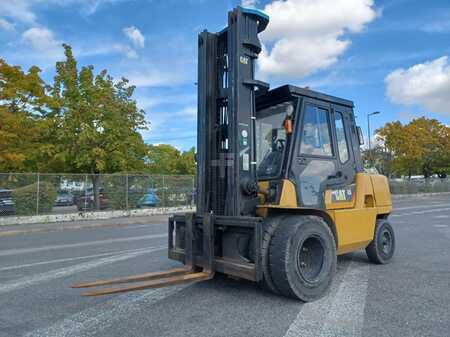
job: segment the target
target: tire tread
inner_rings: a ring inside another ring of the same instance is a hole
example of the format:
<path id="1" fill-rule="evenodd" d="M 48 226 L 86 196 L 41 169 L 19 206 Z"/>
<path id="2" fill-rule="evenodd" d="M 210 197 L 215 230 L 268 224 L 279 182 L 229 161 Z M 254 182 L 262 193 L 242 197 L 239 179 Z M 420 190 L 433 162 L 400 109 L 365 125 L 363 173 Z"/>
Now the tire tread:
<path id="1" fill-rule="evenodd" d="M 291 244 L 290 240 L 295 234 L 298 228 L 307 222 L 315 223 L 318 226 L 323 228 L 327 236 L 333 240 L 331 249 L 333 249 L 334 259 L 331 273 L 334 273 L 336 266 L 336 247 L 333 234 L 329 227 L 322 218 L 315 216 L 286 216 L 283 220 L 282 225 L 278 226 L 272 238 L 270 245 L 269 257 L 271 276 L 276 288 L 277 288 L 282 295 L 293 298 L 298 298 L 305 302 L 314 300 L 321 296 L 309 296 L 305 294 L 300 295 L 293 290 L 292 286 L 293 280 L 288 279 L 290 274 L 288 269 L 295 268 L 292 264 L 292 260 L 289 253 Z"/>

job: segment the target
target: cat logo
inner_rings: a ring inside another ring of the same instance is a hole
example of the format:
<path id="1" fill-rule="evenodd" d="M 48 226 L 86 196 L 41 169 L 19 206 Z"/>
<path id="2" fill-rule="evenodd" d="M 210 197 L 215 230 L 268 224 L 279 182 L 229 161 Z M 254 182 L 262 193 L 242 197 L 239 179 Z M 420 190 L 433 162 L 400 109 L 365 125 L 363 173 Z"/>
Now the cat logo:
<path id="1" fill-rule="evenodd" d="M 240 63 L 245 64 L 243 65 L 248 65 L 249 61 L 249 57 L 245 56 L 240 56 Z"/>
<path id="2" fill-rule="evenodd" d="M 353 196 L 354 187 L 348 187 L 348 188 L 332 190 L 331 194 L 332 202 L 347 202 L 352 200 Z"/>

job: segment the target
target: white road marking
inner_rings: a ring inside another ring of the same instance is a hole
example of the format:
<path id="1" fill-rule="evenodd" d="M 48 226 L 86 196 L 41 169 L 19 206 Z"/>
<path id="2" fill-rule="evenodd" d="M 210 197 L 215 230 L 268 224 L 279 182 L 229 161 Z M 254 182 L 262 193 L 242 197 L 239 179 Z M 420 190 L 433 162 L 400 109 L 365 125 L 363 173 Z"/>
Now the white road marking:
<path id="1" fill-rule="evenodd" d="M 44 282 L 68 276 L 102 266 L 130 259 L 138 256 L 157 251 L 167 249 L 166 245 L 157 247 L 151 247 L 145 250 L 117 255 L 83 263 L 50 271 L 30 276 L 26 276 L 19 279 L 10 281 L 0 285 L 0 295 L 9 292 L 38 284 Z"/>
<path id="2" fill-rule="evenodd" d="M 154 224 L 146 224 L 142 225 L 138 225 L 132 226 L 128 226 L 127 229 L 139 229 L 144 228 L 153 227 L 156 225 Z"/>
<path id="3" fill-rule="evenodd" d="M 357 264 L 352 262 L 347 269 L 339 286 L 327 296 L 317 301 L 303 305 L 297 317 L 290 326 L 284 336 L 287 337 L 329 337 L 336 336 L 357 337 L 361 336 L 364 319 L 364 311 L 367 292 L 369 273 L 369 264 Z"/>
<path id="4" fill-rule="evenodd" d="M 440 219 L 445 219 L 450 218 L 450 216 L 448 215 L 436 215 L 438 216 L 433 216 L 433 218 Z"/>
<path id="5" fill-rule="evenodd" d="M 6 267 L 0 268 L 0 271 L 4 271 L 21 269 L 43 265 L 65 262 L 67 262 L 80 260 L 108 256 L 122 254 L 126 253 L 135 252 L 146 250 L 149 248 L 142 248 L 138 249 L 133 249 L 117 251 L 108 252 L 100 254 L 91 255 L 69 258 L 65 258 L 45 261 L 26 264 L 10 266 Z"/>
<path id="6" fill-rule="evenodd" d="M 41 328 L 27 333 L 22 336 L 26 337 L 53 337 L 92 336 L 121 321 L 126 320 L 135 313 L 144 312 L 152 305 L 180 291 L 190 285 L 180 285 L 180 286 L 150 290 L 143 292 L 129 293 L 115 296 L 107 302 L 96 305 L 59 321 L 50 326 Z"/>
<path id="7" fill-rule="evenodd" d="M 449 206 L 450 204 L 450 200 L 449 202 L 440 204 L 429 204 L 413 206 L 403 207 L 398 207 L 400 208 L 394 207 L 394 211 L 403 210 L 414 209 L 425 208 L 438 207 L 442 207 Z"/>
<path id="8" fill-rule="evenodd" d="M 30 248 L 26 248 L 12 249 L 0 251 L 0 256 L 6 256 L 33 253 L 44 251 L 62 249 L 71 248 L 75 248 L 100 245 L 116 243 L 124 242 L 128 242 L 152 239 L 157 238 L 163 238 L 167 237 L 167 234 L 155 234 L 151 235 L 143 235 L 131 237 L 100 240 L 85 242 L 70 244 L 49 245 L 40 247 Z"/>
<path id="9" fill-rule="evenodd" d="M 434 225 L 434 227 L 439 228 L 447 228 L 450 226 L 446 225 Z"/>
<path id="10" fill-rule="evenodd" d="M 409 213 L 395 214 L 389 215 L 392 217 L 397 217 L 415 215 L 425 214 L 437 212 L 449 211 L 450 209 L 450 208 L 439 208 L 437 209 L 432 209 L 420 211 L 410 212 Z"/>

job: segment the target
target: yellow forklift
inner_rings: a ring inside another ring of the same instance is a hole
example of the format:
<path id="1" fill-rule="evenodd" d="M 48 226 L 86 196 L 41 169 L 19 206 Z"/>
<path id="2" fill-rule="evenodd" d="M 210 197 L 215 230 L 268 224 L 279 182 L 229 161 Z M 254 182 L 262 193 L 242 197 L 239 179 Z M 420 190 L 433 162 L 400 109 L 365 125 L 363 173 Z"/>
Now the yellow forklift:
<path id="1" fill-rule="evenodd" d="M 396 247 L 394 232 L 388 221 L 392 206 L 388 182 L 384 176 L 365 173 L 360 156 L 360 146 L 363 142 L 361 129 L 356 125 L 353 110 L 353 102 L 289 84 L 270 91 L 267 83 L 255 79 L 255 63 L 262 48 L 258 36 L 270 22 L 268 16 L 257 10 L 238 7 L 228 14 L 228 27 L 217 33 L 201 32 L 198 41 L 198 119 L 196 212 L 170 217 L 168 227 L 168 257 L 183 263 L 183 267 L 161 272 L 155 272 L 116 279 L 73 285 L 77 288 L 125 284 L 88 291 L 83 295 L 101 295 L 201 281 L 213 278 L 216 272 L 257 282 L 276 293 L 306 301 L 312 301 L 324 295 L 330 287 L 336 269 L 337 255 L 365 249 L 370 261 L 380 264 L 389 263 Z"/>

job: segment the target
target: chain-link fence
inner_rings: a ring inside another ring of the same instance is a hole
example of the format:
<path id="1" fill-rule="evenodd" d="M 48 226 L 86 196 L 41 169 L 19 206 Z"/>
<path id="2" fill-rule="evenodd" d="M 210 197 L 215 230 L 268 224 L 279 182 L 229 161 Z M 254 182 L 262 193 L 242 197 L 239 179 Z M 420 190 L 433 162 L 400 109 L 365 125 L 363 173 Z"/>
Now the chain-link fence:
<path id="1" fill-rule="evenodd" d="M 0 216 L 25 215 L 23 216 L 88 212 L 103 210 L 130 210 L 143 208 L 193 206 L 195 195 L 195 178 L 191 176 L 170 176 L 107 174 L 103 175 L 69 174 L 37 174 L 0 173 Z"/>
<path id="2" fill-rule="evenodd" d="M 38 215 L 76 213 L 90 212 L 100 210 L 128 210 L 161 207 L 177 207 L 182 206 L 193 207 L 195 200 L 195 176 L 168 176 L 111 174 L 107 175 L 67 174 L 46 174 L 0 173 L 0 216 L 21 215 Z M 406 194 L 450 192 L 450 179 L 394 179 L 390 180 L 391 194 Z"/>
<path id="3" fill-rule="evenodd" d="M 390 188 L 392 194 L 406 194 L 429 193 L 435 193 L 450 192 L 450 178 L 443 179 L 437 178 L 430 178 L 426 179 L 420 178 L 422 179 L 394 179 L 390 180 Z"/>

